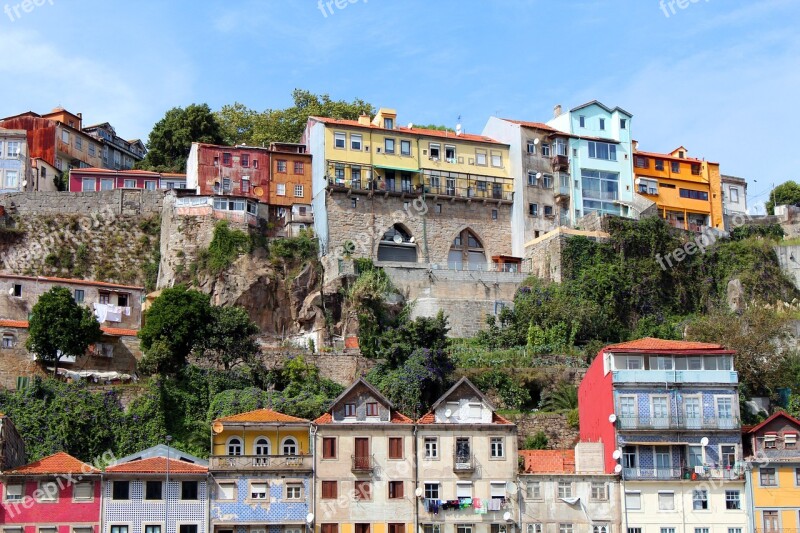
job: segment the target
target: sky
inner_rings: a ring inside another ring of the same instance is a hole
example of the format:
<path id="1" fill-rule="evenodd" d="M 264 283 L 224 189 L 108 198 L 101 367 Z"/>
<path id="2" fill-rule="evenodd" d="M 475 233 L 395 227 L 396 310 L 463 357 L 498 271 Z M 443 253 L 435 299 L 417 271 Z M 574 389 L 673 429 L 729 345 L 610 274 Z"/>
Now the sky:
<path id="1" fill-rule="evenodd" d="M 375 106 L 398 109 L 398 123 L 457 125 L 459 116 L 465 132 L 480 132 L 490 115 L 533 121 L 549 121 L 556 103 L 571 108 L 596 99 L 634 114 L 630 129 L 642 150 L 667 152 L 683 144 L 692 156 L 719 162 L 723 173 L 747 178 L 749 207 L 762 205 L 774 184 L 799 179 L 800 152 L 794 144 L 800 112 L 795 100 L 800 91 L 800 0 L 293 0 L 209 1 L 25 0 L 0 0 L 0 80 L 0 117 L 28 111 L 46 112 L 58 105 L 83 114 L 85 124 L 109 121 L 123 137 L 146 139 L 154 123 L 171 107 L 207 102 L 214 110 L 237 101 L 257 110 L 290 106 L 292 89 L 299 88 L 341 99 L 362 98 Z"/>

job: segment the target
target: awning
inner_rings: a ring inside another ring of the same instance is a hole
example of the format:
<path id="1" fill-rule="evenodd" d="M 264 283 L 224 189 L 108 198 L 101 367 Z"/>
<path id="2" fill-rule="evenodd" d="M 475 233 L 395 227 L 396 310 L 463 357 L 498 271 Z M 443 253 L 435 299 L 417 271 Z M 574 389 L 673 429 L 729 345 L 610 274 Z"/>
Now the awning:
<path id="1" fill-rule="evenodd" d="M 388 166 L 377 165 L 373 165 L 374 168 L 378 168 L 388 170 L 393 170 L 403 172 L 418 173 L 421 171 L 418 169 L 413 169 L 396 167 Z"/>

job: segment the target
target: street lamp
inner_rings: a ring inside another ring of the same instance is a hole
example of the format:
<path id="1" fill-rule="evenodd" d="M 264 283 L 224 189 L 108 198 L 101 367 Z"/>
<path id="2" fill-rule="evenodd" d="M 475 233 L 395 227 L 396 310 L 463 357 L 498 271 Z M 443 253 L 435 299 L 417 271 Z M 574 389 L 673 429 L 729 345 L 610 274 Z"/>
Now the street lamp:
<path id="1" fill-rule="evenodd" d="M 170 443 L 172 440 L 172 436 L 167 434 L 166 439 L 167 452 L 166 465 L 166 483 L 165 506 L 165 533 L 168 533 L 168 523 L 169 501 L 169 472 L 170 450 Z"/>

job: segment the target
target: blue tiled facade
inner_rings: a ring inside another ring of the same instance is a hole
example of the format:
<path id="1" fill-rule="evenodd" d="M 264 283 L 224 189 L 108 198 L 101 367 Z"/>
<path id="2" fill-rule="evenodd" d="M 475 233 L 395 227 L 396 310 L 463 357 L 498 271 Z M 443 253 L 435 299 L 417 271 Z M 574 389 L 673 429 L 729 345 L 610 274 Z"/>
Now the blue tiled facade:
<path id="1" fill-rule="evenodd" d="M 106 481 L 103 488 L 104 508 L 104 521 L 108 532 L 113 525 L 127 525 L 129 533 L 144 533 L 146 525 L 162 525 L 168 515 L 166 533 L 178 533 L 178 525 L 196 525 L 199 532 L 207 531 L 207 484 L 205 479 L 198 481 L 198 500 L 181 500 L 181 479 L 170 479 L 169 487 L 166 493 L 169 503 L 168 511 L 163 500 L 151 501 L 144 500 L 144 480 L 130 480 L 130 500 L 115 500 L 112 496 L 113 480 Z M 124 479 L 124 477 L 119 477 L 115 479 Z"/>
<path id="2" fill-rule="evenodd" d="M 259 524 L 269 529 L 270 533 L 280 533 L 283 526 L 305 524 L 306 517 L 311 511 L 310 506 L 312 485 L 310 473 L 299 474 L 295 473 L 286 476 L 230 475 L 215 473 L 215 485 L 211 492 L 210 513 L 212 528 L 221 529 L 233 529 L 242 533 L 246 533 L 251 524 Z M 267 482 L 269 487 L 269 495 L 267 500 L 254 500 L 250 498 L 251 482 Z M 286 483 L 302 483 L 303 487 L 302 498 L 297 501 L 287 501 L 285 497 Z M 236 486 L 235 500 L 220 500 L 221 492 L 218 485 L 233 482 Z"/>

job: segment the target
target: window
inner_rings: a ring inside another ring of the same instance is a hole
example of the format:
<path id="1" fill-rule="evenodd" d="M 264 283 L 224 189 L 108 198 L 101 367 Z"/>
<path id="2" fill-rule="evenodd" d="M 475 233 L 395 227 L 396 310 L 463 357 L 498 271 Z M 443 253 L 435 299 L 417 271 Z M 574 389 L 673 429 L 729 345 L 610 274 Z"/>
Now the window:
<path id="1" fill-rule="evenodd" d="M 441 214 L 442 212 L 442 205 L 441 203 L 437 203 L 436 205 L 435 203 L 435 214 Z"/>
<path id="2" fill-rule="evenodd" d="M 249 177 L 242 177 L 241 186 L 241 192 L 244 193 L 249 193 L 250 191 L 250 181 Z M 170 183 L 169 182 L 168 187 L 168 188 L 172 188 Z"/>
<path id="3" fill-rule="evenodd" d="M 5 349 L 13 348 L 13 347 L 15 343 L 15 339 L 13 335 L 9 334 L 3 334 L 2 339 L 2 348 Z"/>
<path id="4" fill-rule="evenodd" d="M 671 161 L 670 165 L 671 167 L 671 172 L 674 173 L 680 173 L 680 163 L 676 161 Z"/>
<path id="5" fill-rule="evenodd" d="M 389 459 L 403 459 L 403 439 L 400 437 L 389 437 Z"/>
<path id="6" fill-rule="evenodd" d="M 288 455 L 296 455 L 298 452 L 297 442 L 293 437 L 289 437 L 284 440 L 282 448 L 283 455 L 287 456 Z"/>
<path id="7" fill-rule="evenodd" d="M 625 497 L 625 504 L 628 509 L 633 510 L 641 510 L 641 493 L 637 491 L 638 492 L 626 492 Z"/>
<path id="8" fill-rule="evenodd" d="M 472 498 L 472 482 L 456 482 L 456 498 Z"/>
<path id="9" fill-rule="evenodd" d="M 439 483 L 424 483 L 424 497 L 427 499 L 439 499 Z"/>
<path id="10" fill-rule="evenodd" d="M 358 198 L 352 198 L 351 201 L 351 208 L 357 208 Z"/>
<path id="11" fill-rule="evenodd" d="M 492 209 L 491 217 L 493 221 L 498 219 L 498 210 L 496 209 Z"/>
<path id="12" fill-rule="evenodd" d="M 502 168 L 502 154 L 499 152 L 492 151 L 491 154 L 491 164 L 493 167 Z"/>
<path id="13" fill-rule="evenodd" d="M 62 130 L 62 142 L 66 144 L 69 144 L 69 140 L 70 136 L 68 131 L 64 130 Z"/>
<path id="14" fill-rule="evenodd" d="M 227 456 L 238 456 L 242 455 L 242 442 L 239 438 L 235 437 L 228 440 L 227 451 Z"/>
<path id="15" fill-rule="evenodd" d="M 696 489 L 692 491 L 693 497 L 693 510 L 708 510 L 708 495 L 707 490 L 701 489 Z"/>
<path id="16" fill-rule="evenodd" d="M 695 533 L 709 533 L 709 528 L 703 527 L 697 527 L 693 529 Z"/>
<path id="17" fill-rule="evenodd" d="M 728 528 L 728 533 L 742 533 L 742 528 Z"/>
<path id="18" fill-rule="evenodd" d="M 776 469 L 774 468 L 767 468 L 761 467 L 759 470 L 760 485 L 764 487 L 771 486 L 777 486 Z"/>
<path id="19" fill-rule="evenodd" d="M 627 119 L 620 119 L 620 129 L 624 129 L 623 130 L 627 128 Z"/>
<path id="20" fill-rule="evenodd" d="M 251 482 L 250 489 L 250 499 L 257 500 L 266 500 L 268 496 L 268 482 Z"/>
<path id="21" fill-rule="evenodd" d="M 163 485 L 161 481 L 145 481 L 145 500 L 162 500 L 162 493 Z"/>
<path id="22" fill-rule="evenodd" d="M 541 485 L 540 481 L 528 481 L 526 485 L 526 494 L 525 494 L 528 499 L 541 499 Z"/>
<path id="23" fill-rule="evenodd" d="M 400 151 L 401 155 L 408 156 L 412 155 L 411 154 L 411 142 L 407 140 L 401 140 L 400 145 Z"/>
<path id="24" fill-rule="evenodd" d="M 391 138 L 386 138 L 384 142 L 385 145 L 384 148 L 385 153 L 390 154 L 394 154 L 395 150 L 395 140 Z"/>
<path id="25" fill-rule="evenodd" d="M 336 499 L 338 496 L 338 488 L 337 481 L 322 481 L 322 499 Z"/>
<path id="26" fill-rule="evenodd" d="M 659 510 L 666 511 L 671 511 L 675 509 L 674 498 L 674 492 L 658 492 L 658 505 Z"/>
<path id="27" fill-rule="evenodd" d="M 591 482 L 591 499 L 601 501 L 608 500 L 608 495 L 606 483 L 602 482 Z"/>
<path id="28" fill-rule="evenodd" d="M 445 145 L 445 160 L 450 163 L 456 163 L 456 150 L 455 146 L 449 145 Z"/>
<path id="29" fill-rule="evenodd" d="M 295 185 L 294 188 L 294 194 L 295 198 L 302 198 L 304 195 L 304 186 L 302 185 Z"/>
<path id="30" fill-rule="evenodd" d="M 473 527 L 470 523 L 469 525 L 465 524 L 460 524 L 456 526 L 456 533 L 473 533 Z"/>
<path id="31" fill-rule="evenodd" d="M 731 186 L 729 190 L 730 202 L 733 203 L 738 203 L 739 201 L 739 192 L 737 188 L 732 187 Z"/>
<path id="32" fill-rule="evenodd" d="M 198 482 L 193 480 L 181 481 L 181 500 L 198 500 Z"/>
<path id="33" fill-rule="evenodd" d="M 45 527 L 38 527 L 37 533 L 58 533 L 58 527 L 47 526 Z"/>
<path id="34" fill-rule="evenodd" d="M 17 171 L 7 170 L 5 177 L 5 188 L 16 188 L 18 183 L 18 175 Z"/>
<path id="35" fill-rule="evenodd" d="M 424 437 L 424 442 L 425 458 L 438 458 L 438 437 Z"/>
<path id="36" fill-rule="evenodd" d="M 345 417 L 355 417 L 356 415 L 356 405 L 352 403 L 347 403 L 349 404 L 345 404 Z"/>
<path id="37" fill-rule="evenodd" d="M 287 171 L 287 161 L 283 160 L 277 160 L 277 172 L 282 173 L 286 173 Z"/>
<path id="38" fill-rule="evenodd" d="M 181 524 L 179 527 L 179 533 L 198 533 L 198 526 L 195 524 Z"/>
<path id="39" fill-rule="evenodd" d="M 23 499 L 24 491 L 24 483 L 7 483 L 5 486 L 5 501 L 11 502 L 15 501 L 19 501 Z"/>
<path id="40" fill-rule="evenodd" d="M 370 481 L 357 480 L 355 483 L 355 490 L 354 497 L 355 500 L 368 501 L 372 500 L 372 485 Z"/>
<path id="41" fill-rule="evenodd" d="M 528 211 L 530 216 L 537 217 L 538 215 L 538 204 L 534 203 L 530 203 Z"/>
<path id="42" fill-rule="evenodd" d="M 551 153 L 550 147 L 550 143 L 542 143 L 542 156 L 545 157 L 549 157 Z"/>
<path id="43" fill-rule="evenodd" d="M 538 176 L 536 172 L 530 171 L 529 171 L 527 175 L 527 182 L 528 186 L 537 187 L 538 185 Z"/>
<path id="44" fill-rule="evenodd" d="M 352 150 L 361 151 L 362 147 L 362 134 L 350 134 L 351 148 Z M 341 146 L 342 148 L 345 146 Z"/>
<path id="45" fill-rule="evenodd" d="M 286 500 L 298 500 L 302 499 L 302 491 L 303 487 L 302 483 L 286 483 Z"/>
<path id="46" fill-rule="evenodd" d="M 389 523 L 388 526 L 388 533 L 404 533 L 405 531 L 405 524 L 401 523 Z"/>
<path id="47" fill-rule="evenodd" d="M 476 153 L 475 164 L 479 166 L 486 166 L 487 164 L 487 155 L 486 151 L 480 150 L 476 150 Z"/>
<path id="48" fill-rule="evenodd" d="M 346 134 L 342 132 L 335 132 L 334 135 L 334 148 L 345 149 L 346 147 Z"/>
<path id="49" fill-rule="evenodd" d="M 295 161 L 293 167 L 293 173 L 297 175 L 301 175 L 304 174 L 304 163 L 301 161 Z"/>
<path id="50" fill-rule="evenodd" d="M 635 156 L 634 159 L 634 166 L 637 168 L 649 168 L 649 159 L 645 157 L 639 156 Z"/>
<path id="51" fill-rule="evenodd" d="M 20 284 L 14 284 L 13 287 L 13 296 L 17 297 L 21 297 L 22 295 L 22 285 Z"/>
<path id="52" fill-rule="evenodd" d="M 676 533 L 674 527 L 663 527 L 661 528 L 660 529 L 660 533 Z"/>
<path id="53" fill-rule="evenodd" d="M 222 500 L 236 500 L 236 483 L 232 482 L 217 483 L 217 499 Z"/>
<path id="54" fill-rule="evenodd" d="M 423 533 L 441 533 L 441 524 L 423 524 Z"/>
<path id="55" fill-rule="evenodd" d="M 130 500 L 130 482 L 126 480 L 124 481 L 113 481 L 112 490 L 112 499 L 117 500 Z"/>
<path id="56" fill-rule="evenodd" d="M 93 178 L 82 178 L 81 183 L 82 187 L 81 188 L 82 192 L 94 192 L 96 189 L 96 180 Z"/>
<path id="57" fill-rule="evenodd" d="M 389 492 L 389 499 L 402 499 L 404 496 L 404 486 L 402 481 L 390 481 L 388 486 Z"/>
<path id="58" fill-rule="evenodd" d="M 601 525 L 596 525 L 592 526 L 592 533 L 610 533 L 610 526 L 607 524 L 603 524 Z"/>
<path id="59" fill-rule="evenodd" d="M 279 196 L 285 196 L 286 194 L 286 184 L 284 183 L 277 183 L 276 186 L 276 195 Z"/>
<path id="60" fill-rule="evenodd" d="M 559 533 L 573 533 L 573 524 L 571 523 L 559 523 L 559 530 L 558 528 Z"/>
<path id="61" fill-rule="evenodd" d="M 145 181 L 145 189 L 148 190 L 156 190 L 156 181 L 148 180 L 149 181 Z"/>
<path id="62" fill-rule="evenodd" d="M 440 144 L 436 143 L 429 143 L 429 155 L 431 159 L 438 160 L 440 157 Z"/>
<path id="63" fill-rule="evenodd" d="M 579 119 L 579 126 L 582 128 L 586 127 L 585 126 L 585 116 L 580 116 Z"/>
<path id="64" fill-rule="evenodd" d="M 553 207 L 549 205 L 545 205 L 544 208 L 544 216 L 547 217 L 553 217 Z"/>
<path id="65" fill-rule="evenodd" d="M 559 481 L 557 489 L 558 498 L 572 498 L 572 482 L 568 481 Z"/>
<path id="66" fill-rule="evenodd" d="M 543 178 L 543 188 L 548 189 L 552 188 L 553 186 L 553 177 L 550 175 L 544 175 Z"/>
<path id="67" fill-rule="evenodd" d="M 75 146 L 76 150 L 81 151 L 82 151 L 83 139 L 78 136 L 76 136 L 75 141 Z"/>
<path id="68" fill-rule="evenodd" d="M 73 485 L 73 501 L 89 501 L 93 499 L 94 495 L 94 483 L 90 481 L 91 482 L 80 482 Z"/>
<path id="69" fill-rule="evenodd" d="M 41 495 L 38 499 L 39 502 L 53 502 L 57 501 L 59 492 L 59 488 L 57 483 L 53 481 L 41 481 L 37 484 Z"/>
<path id="70" fill-rule="evenodd" d="M 91 527 L 73 527 L 72 529 L 72 533 L 94 533 L 94 528 L 90 526 Z"/>
<path id="71" fill-rule="evenodd" d="M 368 402 L 366 405 L 366 416 L 378 416 L 378 406 L 377 402 Z"/>
<path id="72" fill-rule="evenodd" d="M 741 509 L 740 491 L 736 490 L 726 490 L 725 493 L 726 510 L 737 510 Z"/>
<path id="73" fill-rule="evenodd" d="M 7 150 L 6 154 L 8 158 L 13 158 L 17 157 L 20 153 L 20 147 L 21 145 L 19 141 L 7 141 Z M 0 146 L 1 148 L 1 143 Z"/>
<path id="74" fill-rule="evenodd" d="M 704 191 L 700 191 L 687 189 L 679 189 L 679 193 L 682 198 L 696 199 L 706 201 L 708 200 L 708 193 Z"/>
<path id="75" fill-rule="evenodd" d="M 232 164 L 232 157 L 231 153 L 226 152 L 222 154 L 223 156 L 223 165 L 226 166 L 231 166 Z"/>
<path id="76" fill-rule="evenodd" d="M 123 183 L 124 188 L 128 188 L 130 189 L 137 188 L 137 181 L 134 179 L 125 179 Z"/>
<path id="77" fill-rule="evenodd" d="M 246 168 L 249 167 L 250 161 L 250 155 L 248 154 L 241 154 L 240 159 L 241 166 Z"/>
<path id="78" fill-rule="evenodd" d="M 599 121 L 599 129 L 601 130 L 605 130 L 605 120 L 604 118 L 600 118 Z"/>
<path id="79" fill-rule="evenodd" d="M 337 441 L 335 437 L 323 437 L 322 456 L 323 459 L 335 459 L 337 456 Z"/>
<path id="80" fill-rule="evenodd" d="M 110 529 L 110 533 L 128 533 L 128 526 L 126 525 L 111 525 Z"/>
<path id="81" fill-rule="evenodd" d="M 527 141 L 527 153 L 532 155 L 536 153 L 536 145 L 534 141 Z"/>
<path id="82" fill-rule="evenodd" d="M 394 124 L 393 120 L 395 120 L 392 118 L 384 118 L 384 128 L 387 129 L 393 129 L 393 124 Z"/>
<path id="83" fill-rule="evenodd" d="M 504 458 L 504 437 L 490 437 L 490 457 L 495 458 Z"/>
<path id="84" fill-rule="evenodd" d="M 592 158 L 613 161 L 617 161 L 616 152 L 616 145 L 608 143 L 591 141 L 588 143 L 589 157 Z"/>

